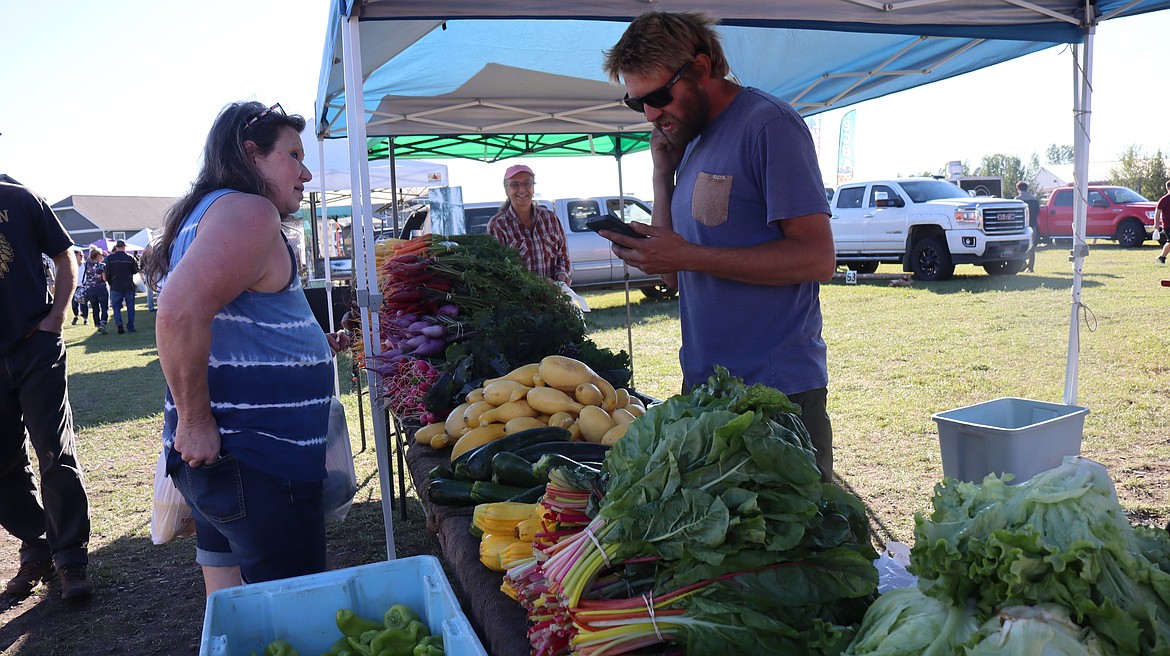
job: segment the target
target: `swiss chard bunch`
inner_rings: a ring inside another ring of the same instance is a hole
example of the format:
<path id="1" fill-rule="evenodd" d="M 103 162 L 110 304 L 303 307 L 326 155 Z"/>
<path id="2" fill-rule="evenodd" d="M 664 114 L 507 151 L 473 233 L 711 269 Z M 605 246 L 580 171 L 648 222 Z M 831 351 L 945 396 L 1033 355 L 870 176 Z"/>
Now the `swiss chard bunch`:
<path id="1" fill-rule="evenodd" d="M 587 534 L 546 562 L 546 571 L 583 629 L 573 642 L 584 653 L 617 653 L 665 641 L 684 641 L 690 654 L 706 654 L 731 647 L 747 653 L 839 654 L 845 649 L 875 593 L 878 578 L 863 504 L 836 486 L 822 484 L 807 432 L 792 411 L 799 409 L 778 391 L 761 386 L 747 386 L 720 367 L 707 383 L 648 410 L 613 448 L 604 463 L 605 494 Z M 597 575 L 619 565 L 628 573 L 629 587 L 643 598 L 596 602 L 587 597 Z"/>

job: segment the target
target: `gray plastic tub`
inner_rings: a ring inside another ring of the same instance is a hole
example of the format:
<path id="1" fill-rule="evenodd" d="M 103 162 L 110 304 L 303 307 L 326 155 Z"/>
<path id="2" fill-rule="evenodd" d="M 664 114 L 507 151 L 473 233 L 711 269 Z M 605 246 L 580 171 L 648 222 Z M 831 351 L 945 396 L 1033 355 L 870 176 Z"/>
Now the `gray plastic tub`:
<path id="1" fill-rule="evenodd" d="M 931 415 L 938 427 L 944 475 L 964 481 L 980 482 L 989 474 L 1014 474 L 1013 483 L 1020 483 L 1039 473 L 1060 465 L 1065 456 L 1079 455 L 1085 416 L 1089 412 L 1087 408 L 1012 397 L 1006 397 Z"/>

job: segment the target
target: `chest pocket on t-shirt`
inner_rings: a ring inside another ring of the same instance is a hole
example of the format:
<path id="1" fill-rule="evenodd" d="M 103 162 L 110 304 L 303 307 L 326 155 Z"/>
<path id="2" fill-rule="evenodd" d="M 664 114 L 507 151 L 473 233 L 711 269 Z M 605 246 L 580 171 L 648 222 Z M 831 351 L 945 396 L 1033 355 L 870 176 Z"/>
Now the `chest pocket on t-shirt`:
<path id="1" fill-rule="evenodd" d="M 731 190 L 733 180 L 732 176 L 711 174 L 703 172 L 699 172 L 693 188 L 691 213 L 695 220 L 710 228 L 716 227 L 726 222 L 728 218 Z"/>

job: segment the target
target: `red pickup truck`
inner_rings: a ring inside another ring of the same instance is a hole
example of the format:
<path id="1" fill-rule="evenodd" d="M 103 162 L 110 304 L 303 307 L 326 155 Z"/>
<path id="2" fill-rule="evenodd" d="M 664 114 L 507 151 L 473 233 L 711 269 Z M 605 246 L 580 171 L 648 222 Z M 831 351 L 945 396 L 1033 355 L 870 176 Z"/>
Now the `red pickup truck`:
<path id="1" fill-rule="evenodd" d="M 1152 235 L 1156 205 L 1131 189 L 1118 186 L 1089 186 L 1088 192 L 1085 238 L 1117 240 L 1122 247 L 1138 247 Z M 1072 235 L 1073 205 L 1075 190 L 1070 186 L 1053 190 L 1045 205 L 1040 207 L 1038 225 L 1040 238 L 1050 241 L 1057 239 L 1069 239 Z"/>

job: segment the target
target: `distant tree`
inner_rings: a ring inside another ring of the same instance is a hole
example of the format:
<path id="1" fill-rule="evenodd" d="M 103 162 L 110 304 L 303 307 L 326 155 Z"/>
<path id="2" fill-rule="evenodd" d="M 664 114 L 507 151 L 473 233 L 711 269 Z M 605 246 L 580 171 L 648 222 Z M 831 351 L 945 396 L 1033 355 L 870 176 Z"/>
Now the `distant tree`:
<path id="1" fill-rule="evenodd" d="M 1161 149 L 1154 156 L 1146 156 L 1139 146 L 1131 145 L 1124 150 L 1118 158 L 1118 165 L 1110 170 L 1110 177 L 1113 184 L 1127 187 L 1150 199 L 1157 199 L 1165 193 L 1165 184 L 1168 178 L 1167 169 Z"/>
<path id="2" fill-rule="evenodd" d="M 1017 182 L 1027 179 L 1027 173 L 1019 157 L 1013 155 L 997 154 L 983 156 L 977 175 L 984 176 L 999 176 L 1002 180 L 1003 195 L 1013 195 Z"/>
<path id="3" fill-rule="evenodd" d="M 1151 200 L 1156 200 L 1166 193 L 1166 183 L 1170 178 L 1162 151 L 1159 149 L 1154 157 L 1148 160 L 1147 169 L 1147 178 L 1149 182 L 1149 187 L 1147 191 L 1139 192 Z"/>
<path id="4" fill-rule="evenodd" d="M 1074 162 L 1074 147 L 1070 145 L 1060 145 L 1052 144 L 1047 147 L 1046 155 L 1047 163 L 1056 165 L 1071 164 Z"/>
<path id="5" fill-rule="evenodd" d="M 1034 193 L 1038 193 L 1037 182 L 1039 171 L 1041 167 L 1038 154 L 1033 153 L 1027 166 L 1025 167 L 1023 180 L 1029 185 L 1029 189 Z"/>

